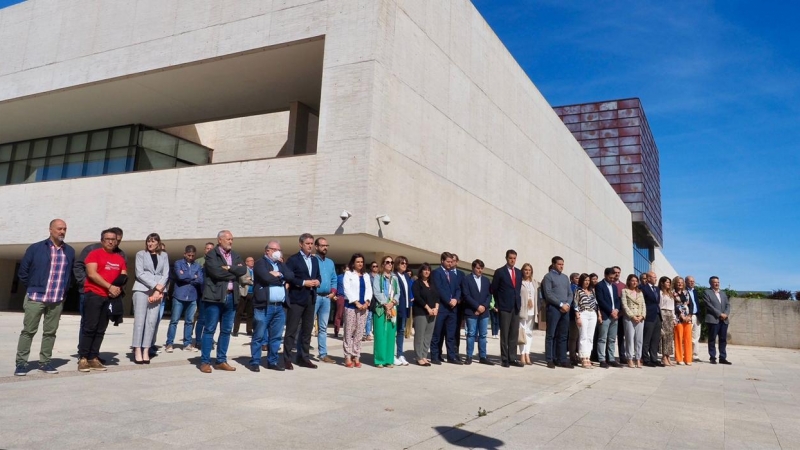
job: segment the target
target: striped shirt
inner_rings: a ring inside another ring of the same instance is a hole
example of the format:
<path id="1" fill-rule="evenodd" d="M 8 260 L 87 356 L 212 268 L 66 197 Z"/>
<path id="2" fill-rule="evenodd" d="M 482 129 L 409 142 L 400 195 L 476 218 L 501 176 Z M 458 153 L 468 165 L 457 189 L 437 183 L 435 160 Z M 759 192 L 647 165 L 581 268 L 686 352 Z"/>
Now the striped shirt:
<path id="1" fill-rule="evenodd" d="M 47 244 L 50 250 L 50 265 L 46 291 L 43 293 L 32 293 L 28 296 L 30 300 L 38 302 L 49 303 L 57 303 L 64 300 L 67 279 L 66 264 L 67 258 L 63 251 L 63 247 L 57 247 L 48 239 Z"/>
<path id="2" fill-rule="evenodd" d="M 587 311 L 596 312 L 598 308 L 596 299 L 594 293 L 590 290 L 578 289 L 575 293 L 573 304 L 573 307 L 576 311 L 581 312 Z"/>

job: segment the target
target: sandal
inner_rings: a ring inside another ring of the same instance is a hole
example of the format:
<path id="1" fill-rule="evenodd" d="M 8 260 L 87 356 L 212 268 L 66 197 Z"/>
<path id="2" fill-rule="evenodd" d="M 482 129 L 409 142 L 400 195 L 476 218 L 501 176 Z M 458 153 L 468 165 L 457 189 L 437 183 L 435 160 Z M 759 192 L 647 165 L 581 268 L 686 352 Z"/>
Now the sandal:
<path id="1" fill-rule="evenodd" d="M 354 365 L 352 361 L 348 358 L 346 358 L 345 361 L 345 367 L 350 368 L 352 368 Z"/>
<path id="2" fill-rule="evenodd" d="M 357 368 L 361 368 L 362 366 L 362 365 L 359 360 L 360 359 L 355 359 L 354 362 L 354 367 Z"/>

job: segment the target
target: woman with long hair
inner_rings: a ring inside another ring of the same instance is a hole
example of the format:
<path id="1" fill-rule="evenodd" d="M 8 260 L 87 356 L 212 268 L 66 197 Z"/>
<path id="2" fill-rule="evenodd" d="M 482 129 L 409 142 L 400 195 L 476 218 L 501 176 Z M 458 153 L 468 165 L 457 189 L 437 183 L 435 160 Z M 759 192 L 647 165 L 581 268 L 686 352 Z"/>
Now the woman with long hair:
<path id="1" fill-rule="evenodd" d="M 133 286 L 133 294 L 134 320 L 132 344 L 135 364 L 149 364 L 150 360 L 149 348 L 153 342 L 165 288 L 169 279 L 169 264 L 166 252 L 162 252 L 161 239 L 157 233 L 151 233 L 146 237 L 145 249 L 137 252 L 135 260 L 135 282 Z"/>
<path id="2" fill-rule="evenodd" d="M 518 344 L 518 348 L 520 357 L 520 362 L 527 365 L 531 365 L 530 352 L 533 335 L 533 325 L 538 316 L 537 305 L 537 284 L 533 277 L 533 269 L 531 264 L 525 262 L 521 269 L 523 278 L 521 289 L 521 306 L 519 315 L 520 319 L 520 337 L 524 336 L 525 344 Z"/>
<path id="3" fill-rule="evenodd" d="M 408 366 L 409 364 L 404 356 L 404 342 L 406 335 L 406 326 L 411 316 L 414 297 L 412 290 L 413 281 L 406 273 L 408 265 L 408 259 L 404 256 L 398 256 L 395 260 L 394 266 L 399 288 L 399 302 L 397 308 L 396 356 L 393 364 Z"/>
<path id="4" fill-rule="evenodd" d="M 672 284 L 674 291 L 675 309 L 676 323 L 674 331 L 675 358 L 677 365 L 692 365 L 693 348 L 692 347 L 692 316 L 690 312 L 690 297 L 685 288 L 685 283 L 683 277 L 677 276 L 673 280 Z"/>
<path id="5" fill-rule="evenodd" d="M 431 366 L 431 362 L 427 359 L 430 347 L 430 343 L 434 329 L 439 305 L 439 295 L 431 277 L 431 266 L 427 263 L 423 263 L 419 268 L 417 280 L 412 284 L 412 290 L 414 295 L 413 310 L 414 342 L 414 349 L 418 366 Z"/>
<path id="6" fill-rule="evenodd" d="M 393 260 L 391 256 L 384 256 L 381 260 L 382 271 L 373 278 L 373 296 L 378 303 L 375 308 L 372 316 L 374 341 L 374 365 L 379 368 L 385 367 L 394 368 L 397 312 L 396 306 L 399 302 L 399 281 L 393 271 Z"/>
<path id="7" fill-rule="evenodd" d="M 365 272 L 364 255 L 355 252 L 351 257 L 343 277 L 343 286 L 345 301 L 343 337 L 343 349 L 345 357 L 345 366 L 349 368 L 361 368 L 360 356 L 362 341 L 365 331 L 366 320 L 369 313 L 369 307 L 372 296 L 372 285 L 368 276 Z"/>
<path id="8" fill-rule="evenodd" d="M 642 352 L 644 323 L 646 315 L 646 311 L 643 294 L 638 288 L 639 280 L 635 274 L 631 274 L 627 277 L 626 286 L 622 292 L 622 305 L 624 313 L 624 319 L 625 333 L 624 331 L 626 356 L 629 368 L 642 368 Z"/>
<path id="9" fill-rule="evenodd" d="M 662 317 L 661 340 L 660 344 L 662 356 L 662 363 L 666 366 L 673 366 L 670 360 L 670 356 L 674 355 L 674 328 L 676 323 L 675 318 L 675 304 L 674 295 L 671 286 L 671 281 L 669 277 L 663 276 L 659 279 L 658 287 L 660 296 L 660 309 Z"/>
<path id="10" fill-rule="evenodd" d="M 594 292 L 591 286 L 590 276 L 584 273 L 579 276 L 578 287 L 574 294 L 572 307 L 576 312 L 576 323 L 579 329 L 579 355 L 581 362 L 581 367 L 589 369 L 594 368 L 591 363 L 590 358 L 591 356 L 596 325 L 602 320 L 598 307 Z"/>

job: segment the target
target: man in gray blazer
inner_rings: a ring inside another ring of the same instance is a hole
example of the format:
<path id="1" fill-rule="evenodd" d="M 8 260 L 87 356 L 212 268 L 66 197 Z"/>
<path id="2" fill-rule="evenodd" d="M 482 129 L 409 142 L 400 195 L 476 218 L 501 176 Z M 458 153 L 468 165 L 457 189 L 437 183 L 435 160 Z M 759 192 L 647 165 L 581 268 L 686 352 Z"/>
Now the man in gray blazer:
<path id="1" fill-rule="evenodd" d="M 728 365 L 732 364 L 727 359 L 726 349 L 727 343 L 728 318 L 730 311 L 730 305 L 729 300 L 724 291 L 720 290 L 720 284 L 718 276 L 712 276 L 709 280 L 710 288 L 704 292 L 704 302 L 706 306 L 706 311 L 705 322 L 708 328 L 708 345 L 711 364 L 717 364 L 716 354 L 717 354 L 716 344 L 717 336 L 719 337 L 719 363 Z"/>

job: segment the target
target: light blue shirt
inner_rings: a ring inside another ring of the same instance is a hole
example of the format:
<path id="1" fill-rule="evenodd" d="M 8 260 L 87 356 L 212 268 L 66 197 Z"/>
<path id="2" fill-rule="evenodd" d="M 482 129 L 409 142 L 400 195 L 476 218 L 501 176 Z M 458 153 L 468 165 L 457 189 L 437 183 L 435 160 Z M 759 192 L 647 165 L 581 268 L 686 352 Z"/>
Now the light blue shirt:
<path id="1" fill-rule="evenodd" d="M 337 276 L 334 261 L 329 258 L 322 259 L 319 255 L 315 255 L 318 261 L 321 279 L 320 285 L 316 290 L 317 294 L 321 296 L 326 296 L 337 289 Z"/>
<path id="2" fill-rule="evenodd" d="M 269 287 L 269 302 L 284 302 L 285 300 L 286 292 L 283 283 L 277 286 L 271 285 Z M 272 270 L 280 272 L 279 266 L 272 261 L 267 260 L 270 265 L 272 266 Z M 281 272 L 281 280 L 283 280 L 283 275 Z"/>

